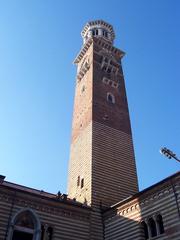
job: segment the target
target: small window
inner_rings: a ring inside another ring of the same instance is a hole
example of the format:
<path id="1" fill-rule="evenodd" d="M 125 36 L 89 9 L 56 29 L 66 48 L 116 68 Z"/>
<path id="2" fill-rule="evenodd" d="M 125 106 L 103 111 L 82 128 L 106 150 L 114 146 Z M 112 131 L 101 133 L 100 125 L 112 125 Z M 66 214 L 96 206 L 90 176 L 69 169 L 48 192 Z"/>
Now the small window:
<path id="1" fill-rule="evenodd" d="M 157 236 L 157 231 L 155 222 L 153 218 L 150 218 L 148 221 L 149 229 L 150 227 L 151 237 L 153 237 Z"/>
<path id="2" fill-rule="evenodd" d="M 109 93 L 107 93 L 107 101 L 114 104 L 115 102 L 115 98 L 113 94 Z"/>
<path id="3" fill-rule="evenodd" d="M 80 186 L 80 176 L 78 176 L 77 181 L 77 186 Z"/>
<path id="4" fill-rule="evenodd" d="M 108 37 L 108 34 L 105 30 L 105 37 Z"/>
<path id="5" fill-rule="evenodd" d="M 163 234 L 164 232 L 164 228 L 162 216 L 159 214 L 156 219 L 158 228 L 160 234 Z"/>
<path id="6" fill-rule="evenodd" d="M 107 71 L 107 73 L 111 73 L 111 68 L 108 68 Z"/>
<path id="7" fill-rule="evenodd" d="M 92 35 L 95 36 L 95 30 L 92 30 Z"/>
<path id="8" fill-rule="evenodd" d="M 81 188 L 85 187 L 84 186 L 84 178 L 82 178 L 81 181 Z"/>
<path id="9" fill-rule="evenodd" d="M 142 220 L 141 224 L 144 235 L 144 239 L 147 240 L 149 237 L 148 233 L 148 229 L 147 224 L 143 221 Z"/>
<path id="10" fill-rule="evenodd" d="M 96 35 L 98 35 L 98 29 L 96 29 L 95 34 Z"/>
<path id="11" fill-rule="evenodd" d="M 103 66 L 102 70 L 105 71 L 107 70 L 107 67 L 105 66 Z"/>
<path id="12" fill-rule="evenodd" d="M 85 86 L 83 84 L 81 91 L 82 94 L 85 90 Z"/>

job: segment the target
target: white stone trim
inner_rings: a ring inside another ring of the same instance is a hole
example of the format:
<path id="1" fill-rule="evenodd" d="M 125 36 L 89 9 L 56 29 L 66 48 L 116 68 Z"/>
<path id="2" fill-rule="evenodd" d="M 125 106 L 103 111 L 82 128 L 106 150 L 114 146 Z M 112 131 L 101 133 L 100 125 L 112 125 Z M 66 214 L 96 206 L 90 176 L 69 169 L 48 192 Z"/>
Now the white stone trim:
<path id="1" fill-rule="evenodd" d="M 20 210 L 12 217 L 12 218 L 9 229 L 8 234 L 7 240 L 12 240 L 14 229 L 18 229 L 17 228 L 15 225 L 17 219 L 20 214 L 24 212 L 29 212 L 31 215 L 33 219 L 34 225 L 35 227 L 33 232 L 34 232 L 33 236 L 33 240 L 40 240 L 41 234 L 41 224 L 38 216 L 35 212 L 35 211 L 30 208 L 24 208 Z"/>

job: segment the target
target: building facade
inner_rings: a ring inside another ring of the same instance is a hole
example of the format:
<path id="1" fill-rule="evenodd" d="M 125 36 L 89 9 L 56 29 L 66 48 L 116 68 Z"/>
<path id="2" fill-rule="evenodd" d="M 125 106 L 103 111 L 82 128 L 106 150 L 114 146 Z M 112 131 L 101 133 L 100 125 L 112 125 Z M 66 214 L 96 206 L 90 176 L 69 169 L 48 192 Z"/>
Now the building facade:
<path id="1" fill-rule="evenodd" d="M 5 181 L 4 177 L 0 175 L 0 240 L 75 240 L 121 240 L 165 239 L 180 240 L 180 173 L 175 174 L 139 193 L 129 113 L 121 60 L 125 53 L 113 45 L 115 34 L 112 26 L 101 20 L 86 23 L 81 34 L 83 38 L 83 46 L 74 62 L 77 66 L 76 88 L 75 93 L 70 157 L 68 181 L 68 194 L 52 194 Z"/>

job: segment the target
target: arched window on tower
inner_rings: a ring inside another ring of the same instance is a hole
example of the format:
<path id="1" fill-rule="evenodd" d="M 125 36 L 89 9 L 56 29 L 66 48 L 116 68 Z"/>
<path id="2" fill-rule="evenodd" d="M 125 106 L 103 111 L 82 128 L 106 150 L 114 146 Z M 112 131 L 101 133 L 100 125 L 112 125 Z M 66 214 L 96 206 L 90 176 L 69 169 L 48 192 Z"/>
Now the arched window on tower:
<path id="1" fill-rule="evenodd" d="M 158 216 L 157 214 L 156 220 L 159 233 L 159 234 L 163 234 L 164 232 L 164 228 L 162 216 L 159 214 Z"/>
<path id="2" fill-rule="evenodd" d="M 111 103 L 115 104 L 115 98 L 113 94 L 108 92 L 107 95 L 107 101 Z"/>
<path id="3" fill-rule="evenodd" d="M 94 36 L 98 36 L 99 32 L 99 30 L 97 29 L 93 29 L 92 32 L 93 37 Z"/>
<path id="4" fill-rule="evenodd" d="M 141 224 L 144 235 L 144 239 L 147 240 L 149 237 L 148 233 L 148 229 L 147 224 L 143 221 L 142 220 Z"/>
<path id="5" fill-rule="evenodd" d="M 155 222 L 153 218 L 149 218 L 148 223 L 150 229 L 151 237 L 157 236 L 157 231 Z"/>
<path id="6" fill-rule="evenodd" d="M 103 36 L 108 37 L 108 34 L 106 30 L 103 30 Z"/>

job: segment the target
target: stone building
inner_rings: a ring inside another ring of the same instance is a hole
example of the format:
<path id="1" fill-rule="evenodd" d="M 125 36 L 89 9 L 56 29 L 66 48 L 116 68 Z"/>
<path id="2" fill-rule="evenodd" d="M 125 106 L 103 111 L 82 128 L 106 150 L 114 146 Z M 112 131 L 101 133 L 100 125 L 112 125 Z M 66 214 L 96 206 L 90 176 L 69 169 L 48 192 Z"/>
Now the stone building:
<path id="1" fill-rule="evenodd" d="M 115 34 L 112 26 L 101 20 L 88 22 L 82 32 L 83 46 L 75 60 L 77 71 L 73 118 L 68 184 L 68 195 L 59 193 L 53 194 L 19 185 L 5 181 L 5 176 L 0 175 L 0 240 L 108 240 L 128 240 L 159 239 L 180 240 L 180 176 L 179 172 L 144 190 L 139 193 L 129 113 L 121 61 L 125 53 L 113 45 Z"/>

